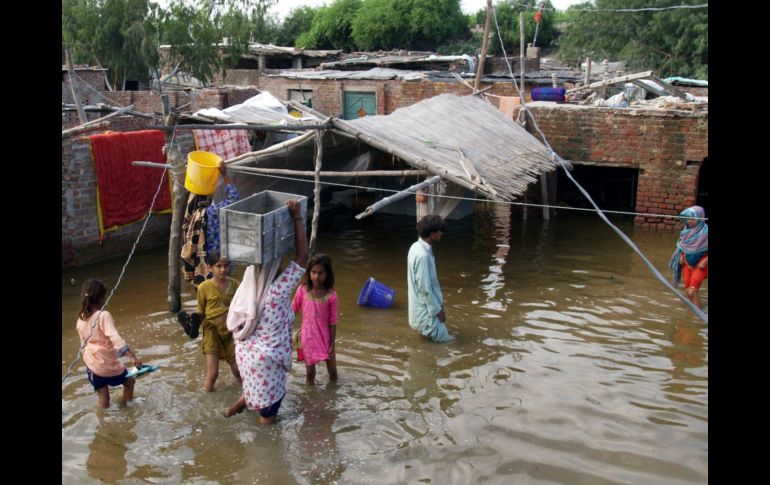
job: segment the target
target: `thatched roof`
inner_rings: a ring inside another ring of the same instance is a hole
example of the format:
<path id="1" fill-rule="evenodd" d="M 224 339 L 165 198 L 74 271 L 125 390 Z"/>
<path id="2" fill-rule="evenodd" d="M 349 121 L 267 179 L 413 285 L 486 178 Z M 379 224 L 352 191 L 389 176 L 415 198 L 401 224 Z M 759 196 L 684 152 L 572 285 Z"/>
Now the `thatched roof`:
<path id="1" fill-rule="evenodd" d="M 458 96 L 451 94 L 443 94 L 401 109 L 387 116 L 370 116 L 348 121 L 336 119 L 332 121 L 335 128 L 352 135 L 374 147 L 393 154 L 414 167 L 427 170 L 450 181 L 480 193 L 494 200 L 513 200 L 525 192 L 529 183 L 536 182 L 538 174 L 556 169 L 557 165 L 548 155 L 546 147 L 519 125 L 504 115 L 492 104 L 475 96 Z M 474 175 L 474 169 L 480 176 L 480 180 Z"/>

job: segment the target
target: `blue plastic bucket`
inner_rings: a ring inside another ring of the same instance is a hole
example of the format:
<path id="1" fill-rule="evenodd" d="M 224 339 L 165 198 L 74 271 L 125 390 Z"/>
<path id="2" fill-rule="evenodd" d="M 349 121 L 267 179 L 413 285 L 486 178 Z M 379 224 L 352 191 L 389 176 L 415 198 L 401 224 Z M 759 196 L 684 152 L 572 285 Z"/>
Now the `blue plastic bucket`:
<path id="1" fill-rule="evenodd" d="M 366 282 L 358 298 L 358 305 L 363 306 L 368 306 L 378 308 L 388 308 L 392 306 L 395 298 L 395 291 L 392 289 L 370 277 Z"/>
<path id="2" fill-rule="evenodd" d="M 534 88 L 531 92 L 531 97 L 532 101 L 555 101 L 560 103 L 564 103 L 566 92 L 566 88 Z"/>

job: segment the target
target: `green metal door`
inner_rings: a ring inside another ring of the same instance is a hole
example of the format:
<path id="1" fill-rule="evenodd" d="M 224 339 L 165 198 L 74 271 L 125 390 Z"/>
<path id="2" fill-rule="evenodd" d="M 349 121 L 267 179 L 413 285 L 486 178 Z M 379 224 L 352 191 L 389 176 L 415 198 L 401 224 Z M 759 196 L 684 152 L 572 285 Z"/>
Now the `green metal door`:
<path id="1" fill-rule="evenodd" d="M 370 115 L 376 115 L 376 97 L 375 93 L 367 92 L 358 92 L 346 91 L 344 94 L 344 119 L 348 120 Z"/>

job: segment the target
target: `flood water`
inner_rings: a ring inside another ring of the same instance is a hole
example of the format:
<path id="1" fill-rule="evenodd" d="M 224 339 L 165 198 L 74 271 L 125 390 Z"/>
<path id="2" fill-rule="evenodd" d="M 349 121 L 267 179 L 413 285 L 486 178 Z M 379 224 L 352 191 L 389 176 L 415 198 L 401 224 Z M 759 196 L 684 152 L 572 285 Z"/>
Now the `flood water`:
<path id="1" fill-rule="evenodd" d="M 190 341 L 166 306 L 167 251 L 162 249 L 136 254 L 109 306 L 122 336 L 138 351 L 143 362 L 162 367 L 137 381 L 135 400 L 126 407 L 117 406 L 122 391 L 112 389 L 112 408 L 99 410 L 81 360 L 62 388 L 62 483 L 250 483 L 289 484 L 432 483 L 436 484 L 505 483 L 704 483 L 708 481 L 708 327 L 651 275 L 638 256 L 594 214 L 561 212 L 549 222 L 512 216 L 493 206 L 479 205 L 474 216 L 450 223 L 434 251 L 445 300 L 448 328 L 457 339 L 449 344 L 432 344 L 410 329 L 407 322 L 406 253 L 416 238 L 413 218 L 380 215 L 356 222 L 348 212 L 323 215 L 317 249 L 333 256 L 340 313 L 337 335 L 339 383 L 329 384 L 325 366 L 319 365 L 315 387 L 304 386 L 304 364 L 294 364 L 276 426 L 259 426 L 257 413 L 246 412 L 226 420 L 220 413 L 240 395 L 241 390 L 224 364 L 214 394 L 201 391 L 206 363 L 198 340 Z M 78 353 L 75 325 L 80 286 L 86 277 L 101 277 L 110 289 L 116 282 L 124 259 L 65 272 L 62 281 L 62 375 Z M 615 221 L 663 274 L 678 235 L 643 231 L 625 220 Z M 397 291 L 395 305 L 388 310 L 357 307 L 357 296 L 369 275 Z M 188 310 L 196 305 L 190 285 L 183 283 L 183 303 Z M 708 279 L 700 293 L 702 303 L 708 304 Z"/>

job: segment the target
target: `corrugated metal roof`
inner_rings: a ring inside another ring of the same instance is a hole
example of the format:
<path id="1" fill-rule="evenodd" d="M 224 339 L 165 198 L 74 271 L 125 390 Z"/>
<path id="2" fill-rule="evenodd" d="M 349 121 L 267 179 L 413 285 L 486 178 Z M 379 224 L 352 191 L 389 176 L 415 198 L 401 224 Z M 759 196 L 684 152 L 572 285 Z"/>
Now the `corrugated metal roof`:
<path id="1" fill-rule="evenodd" d="M 384 68 L 374 68 L 364 71 L 321 70 L 305 70 L 301 71 L 293 70 L 285 70 L 275 75 L 266 75 L 269 77 L 282 77 L 294 79 L 331 79 L 378 80 L 399 79 L 409 81 L 423 79 L 427 77 L 427 73 L 423 71 L 412 71 Z"/>
<path id="2" fill-rule="evenodd" d="M 336 129 L 354 132 L 365 143 L 391 147 L 396 155 L 410 165 L 430 171 L 464 187 L 477 191 L 492 199 L 511 200 L 523 194 L 529 183 L 536 182 L 540 173 L 556 169 L 557 165 L 549 157 L 547 148 L 523 128 L 501 113 L 496 107 L 476 96 L 458 96 L 451 94 L 442 94 L 413 105 L 399 109 L 390 115 L 365 117 L 348 121 L 336 119 L 332 121 Z M 481 188 L 475 185 L 463 166 L 463 158 L 479 173 L 484 182 Z"/>

